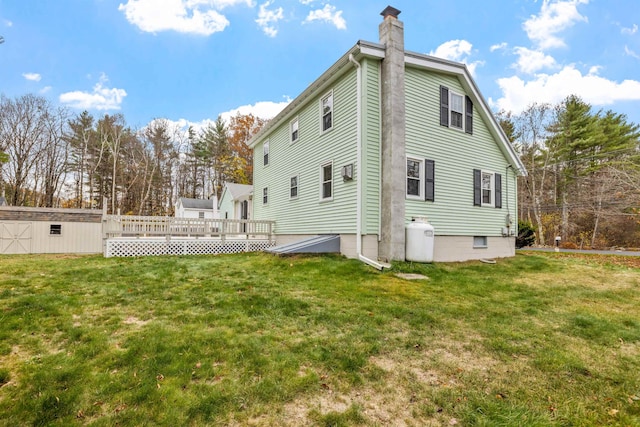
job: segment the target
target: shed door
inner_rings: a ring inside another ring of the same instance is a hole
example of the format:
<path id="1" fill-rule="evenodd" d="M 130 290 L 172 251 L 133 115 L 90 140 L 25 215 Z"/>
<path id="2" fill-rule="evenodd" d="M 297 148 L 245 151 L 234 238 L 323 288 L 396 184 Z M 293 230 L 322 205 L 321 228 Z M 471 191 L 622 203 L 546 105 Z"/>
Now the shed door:
<path id="1" fill-rule="evenodd" d="M 26 254 L 31 253 L 32 223 L 30 222 L 2 222 L 0 225 L 0 253 L 5 254 Z"/>

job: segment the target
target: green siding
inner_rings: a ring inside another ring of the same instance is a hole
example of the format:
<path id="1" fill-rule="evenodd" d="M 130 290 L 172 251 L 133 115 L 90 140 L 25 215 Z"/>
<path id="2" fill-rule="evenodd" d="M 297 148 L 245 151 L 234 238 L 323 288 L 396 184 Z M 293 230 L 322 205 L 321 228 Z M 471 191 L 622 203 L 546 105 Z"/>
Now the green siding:
<path id="1" fill-rule="evenodd" d="M 380 76 L 380 61 L 368 59 L 362 61 L 362 89 L 363 93 L 362 112 L 362 147 L 364 159 L 363 170 L 364 179 L 363 184 L 363 204 L 362 208 L 363 220 L 362 234 L 378 234 L 380 219 L 380 179 L 381 175 L 380 166 L 381 123 Z"/>
<path id="2" fill-rule="evenodd" d="M 319 93 L 296 112 L 299 122 L 299 139 L 294 144 L 290 144 L 289 119 L 274 129 L 259 142 L 254 151 L 257 161 L 254 170 L 254 218 L 276 220 L 275 231 L 280 234 L 354 233 L 356 226 L 356 177 L 354 169 L 354 180 L 344 182 L 341 176 L 342 166 L 356 162 L 356 68 L 350 70 L 329 89 Z M 333 201 L 320 201 L 321 193 L 320 173 L 322 163 L 333 161 Z M 321 134 L 320 100 L 329 90 L 333 90 L 333 129 Z M 298 198 L 291 200 L 289 196 L 290 178 L 299 175 Z M 268 167 L 262 165 L 262 144 L 267 138 L 270 142 Z M 269 187 L 269 202 L 265 205 L 262 201 L 263 187 Z"/>
<path id="3" fill-rule="evenodd" d="M 439 125 L 439 86 L 443 85 L 460 94 L 466 94 L 457 78 L 414 68 L 406 68 L 406 142 L 408 155 L 435 160 L 435 202 L 406 200 L 406 221 L 415 216 L 426 216 L 434 227 L 437 235 L 469 235 L 500 236 L 508 211 L 515 219 L 516 195 L 516 180 L 512 171 L 506 172 L 508 161 L 499 149 L 498 142 L 494 140 L 474 106 L 473 136 L 458 130 Z M 473 168 L 502 174 L 502 209 L 473 206 Z"/>
<path id="4" fill-rule="evenodd" d="M 234 219 L 234 214 L 233 203 L 230 191 L 225 191 L 220 201 L 219 208 L 220 219 L 230 218 L 228 219 Z"/>

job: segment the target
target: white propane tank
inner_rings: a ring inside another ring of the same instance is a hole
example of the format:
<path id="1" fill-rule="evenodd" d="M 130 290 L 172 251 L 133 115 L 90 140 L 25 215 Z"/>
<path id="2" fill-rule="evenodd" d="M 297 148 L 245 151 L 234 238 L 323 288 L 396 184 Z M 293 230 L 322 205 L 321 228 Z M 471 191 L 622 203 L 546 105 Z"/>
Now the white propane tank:
<path id="1" fill-rule="evenodd" d="M 434 227 L 427 222 L 426 218 L 417 217 L 412 219 L 412 222 L 406 225 L 406 249 L 405 257 L 407 261 L 428 263 L 433 262 L 434 238 Z"/>

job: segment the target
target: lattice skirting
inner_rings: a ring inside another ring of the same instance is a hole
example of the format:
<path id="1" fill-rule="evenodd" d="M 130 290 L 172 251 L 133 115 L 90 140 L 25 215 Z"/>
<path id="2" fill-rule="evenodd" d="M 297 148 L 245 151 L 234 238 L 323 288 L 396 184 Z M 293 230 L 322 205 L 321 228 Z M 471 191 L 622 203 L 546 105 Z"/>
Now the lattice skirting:
<path id="1" fill-rule="evenodd" d="M 168 241 L 164 239 L 108 239 L 106 243 L 105 252 L 105 257 L 157 256 L 160 255 L 191 255 L 214 254 L 225 254 L 260 251 L 276 245 L 275 243 L 268 240 L 228 240 L 223 241 L 219 240 L 192 239 L 188 240 L 174 239 Z"/>

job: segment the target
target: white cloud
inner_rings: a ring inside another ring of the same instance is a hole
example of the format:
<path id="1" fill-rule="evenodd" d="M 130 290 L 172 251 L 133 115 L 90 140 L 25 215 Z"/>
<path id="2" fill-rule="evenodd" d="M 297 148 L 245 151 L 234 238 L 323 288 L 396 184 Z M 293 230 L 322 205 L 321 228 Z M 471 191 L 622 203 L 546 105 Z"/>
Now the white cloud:
<path id="1" fill-rule="evenodd" d="M 512 112 L 517 114 L 521 112 L 534 102 L 556 104 L 568 96 L 574 94 L 580 96 L 584 101 L 596 106 L 609 105 L 619 101 L 640 100 L 640 81 L 630 80 L 625 80 L 620 83 L 606 79 L 597 75 L 598 67 L 592 67 L 588 74 L 584 75 L 571 64 L 555 74 L 537 74 L 533 80 L 525 81 L 516 76 L 496 80 L 504 96 L 491 104 L 498 109 Z"/>
<path id="2" fill-rule="evenodd" d="M 629 56 L 633 57 L 637 59 L 640 59 L 640 54 L 639 54 L 632 50 L 627 47 L 629 46 L 625 46 L 625 54 Z"/>
<path id="3" fill-rule="evenodd" d="M 336 7 L 329 4 L 325 4 L 324 8 L 310 11 L 304 22 L 306 23 L 310 23 L 314 21 L 328 22 L 333 24 L 337 29 L 346 30 L 347 27 L 345 19 L 342 16 L 343 11 L 336 11 Z"/>
<path id="4" fill-rule="evenodd" d="M 622 28 L 621 31 L 622 34 L 633 35 L 637 33 L 638 31 L 638 25 L 636 24 L 634 24 L 632 28 Z"/>
<path id="5" fill-rule="evenodd" d="M 464 63 L 467 67 L 472 76 L 474 76 L 477 66 L 484 64 L 484 61 L 476 61 L 472 62 L 468 59 L 472 52 L 472 44 L 465 40 L 452 40 L 444 43 L 437 47 L 435 51 L 430 52 L 429 55 L 457 62 Z"/>
<path id="6" fill-rule="evenodd" d="M 41 75 L 37 73 L 23 73 L 22 75 L 26 80 L 33 81 L 37 82 L 41 80 Z"/>
<path id="7" fill-rule="evenodd" d="M 46 86 L 42 88 L 39 92 L 39 93 L 44 94 L 48 93 L 53 88 L 50 86 Z"/>
<path id="8" fill-rule="evenodd" d="M 257 102 L 252 105 L 245 105 L 220 114 L 227 123 L 230 119 L 230 118 L 238 114 L 246 115 L 250 114 L 265 119 L 270 119 L 274 117 L 284 109 L 291 101 L 287 96 L 286 101 L 279 102 L 265 101 Z"/>
<path id="9" fill-rule="evenodd" d="M 540 70 L 547 68 L 553 68 L 557 66 L 556 62 L 554 58 L 539 51 L 533 50 L 523 47 L 517 47 L 513 49 L 518 58 L 517 62 L 512 66 L 519 71 L 528 74 L 532 74 Z"/>
<path id="10" fill-rule="evenodd" d="M 541 49 L 545 49 L 565 46 L 564 41 L 557 34 L 572 26 L 579 21 L 588 22 L 587 18 L 578 12 L 578 5 L 583 4 L 588 4 L 589 0 L 543 0 L 542 6 L 539 15 L 535 16 L 531 16 L 528 20 L 524 22 L 523 27 L 530 39 Z"/>
<path id="11" fill-rule="evenodd" d="M 502 50 L 507 48 L 508 46 L 509 45 L 505 42 L 504 42 L 497 44 L 493 45 L 490 47 L 490 51 L 493 52 L 497 50 Z"/>
<path id="12" fill-rule="evenodd" d="M 218 11 L 230 6 L 244 4 L 253 8 L 253 0 L 247 0 L 128 0 L 127 4 L 120 4 L 118 9 L 123 12 L 129 22 L 146 32 L 174 31 L 207 36 L 222 31 L 229 25 L 229 20 Z"/>
<path id="13" fill-rule="evenodd" d="M 60 102 L 74 108 L 92 110 L 90 109 L 103 110 L 119 110 L 124 97 L 128 96 L 124 89 L 112 88 L 108 88 L 104 86 L 109 80 L 103 73 L 99 81 L 94 87 L 92 92 L 75 91 L 63 93 L 59 97 Z"/>
<path id="14" fill-rule="evenodd" d="M 5 20 L 3 21 L 6 27 L 11 27 L 13 26 L 13 22 L 9 20 Z"/>
<path id="15" fill-rule="evenodd" d="M 309 5 L 313 3 L 315 1 L 313 0 L 299 0 L 300 3 L 304 5 Z"/>
<path id="16" fill-rule="evenodd" d="M 272 1 L 268 1 L 260 5 L 258 17 L 255 22 L 256 22 L 267 36 L 271 37 L 275 37 L 278 31 L 274 24 L 283 19 L 284 16 L 282 7 L 272 10 L 266 9 L 271 5 Z"/>

